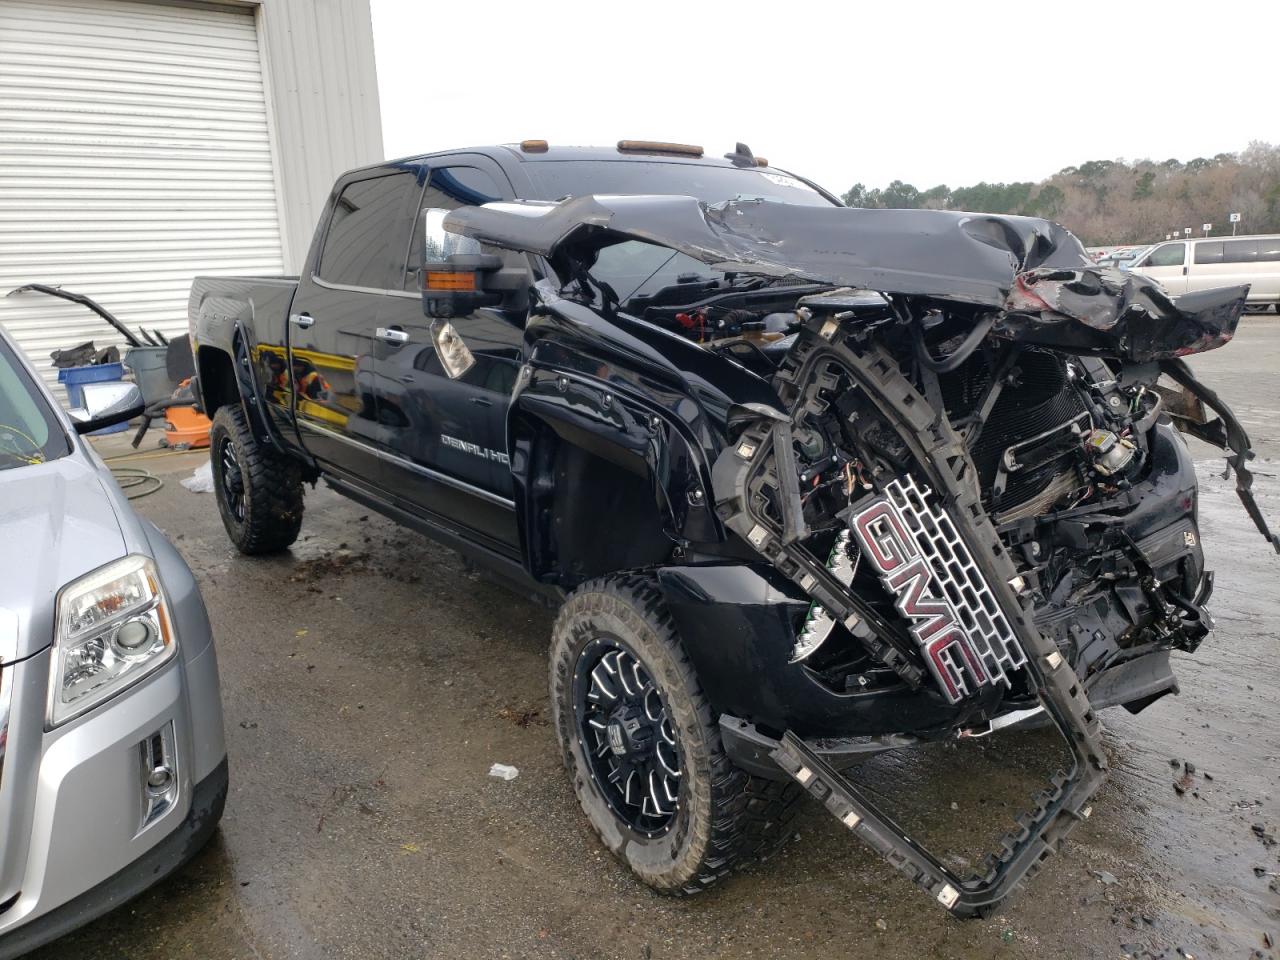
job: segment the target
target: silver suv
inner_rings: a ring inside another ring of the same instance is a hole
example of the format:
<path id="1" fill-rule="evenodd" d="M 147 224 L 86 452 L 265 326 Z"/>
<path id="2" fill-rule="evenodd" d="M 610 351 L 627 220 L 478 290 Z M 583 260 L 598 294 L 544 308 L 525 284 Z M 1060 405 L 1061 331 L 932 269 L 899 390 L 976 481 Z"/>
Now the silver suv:
<path id="1" fill-rule="evenodd" d="M 86 384 L 82 409 L 63 414 L 5 334 L 0 330 L 0 959 L 17 956 L 118 906 L 180 866 L 208 840 L 222 815 L 228 780 L 217 665 L 209 622 L 193 576 L 181 557 L 156 527 L 136 515 L 99 457 L 79 435 L 141 413 L 141 398 L 133 384 Z"/>

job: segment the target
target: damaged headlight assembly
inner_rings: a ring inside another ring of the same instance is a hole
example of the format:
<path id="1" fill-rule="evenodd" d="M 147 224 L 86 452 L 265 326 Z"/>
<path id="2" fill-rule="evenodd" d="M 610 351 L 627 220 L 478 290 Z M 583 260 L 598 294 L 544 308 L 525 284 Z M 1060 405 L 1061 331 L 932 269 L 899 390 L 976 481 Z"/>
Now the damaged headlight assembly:
<path id="1" fill-rule="evenodd" d="M 153 560 L 135 554 L 109 564 L 63 587 L 58 598 L 48 705 L 48 723 L 51 728 L 63 724 L 124 691 L 171 659 L 176 649 L 176 637 Z"/>

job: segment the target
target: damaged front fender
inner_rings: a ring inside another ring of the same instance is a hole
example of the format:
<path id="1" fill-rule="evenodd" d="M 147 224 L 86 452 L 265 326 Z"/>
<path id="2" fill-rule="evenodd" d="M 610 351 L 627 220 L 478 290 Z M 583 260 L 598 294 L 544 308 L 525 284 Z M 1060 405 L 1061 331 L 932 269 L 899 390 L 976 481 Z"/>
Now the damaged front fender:
<path id="1" fill-rule="evenodd" d="M 1004 312 L 993 328 L 992 334 L 1014 342 L 1063 350 L 1077 354 L 1105 356 L 1138 363 L 1179 357 L 1220 347 L 1232 339 L 1244 307 L 1249 285 L 1227 287 L 1188 294 L 1173 301 L 1159 285 L 1139 274 L 1092 267 L 1072 270 L 1041 268 L 1020 273 L 1005 303 Z"/>

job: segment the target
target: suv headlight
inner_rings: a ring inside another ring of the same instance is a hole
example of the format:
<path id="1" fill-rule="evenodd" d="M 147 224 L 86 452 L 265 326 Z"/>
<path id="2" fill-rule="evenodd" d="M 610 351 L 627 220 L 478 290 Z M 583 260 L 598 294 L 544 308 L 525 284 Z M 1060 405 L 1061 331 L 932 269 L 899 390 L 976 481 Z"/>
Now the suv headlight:
<path id="1" fill-rule="evenodd" d="M 126 689 L 170 659 L 176 648 L 176 639 L 154 562 L 148 557 L 133 555 L 107 565 L 65 586 L 58 595 L 49 698 L 49 725 L 55 726 L 77 716 Z"/>

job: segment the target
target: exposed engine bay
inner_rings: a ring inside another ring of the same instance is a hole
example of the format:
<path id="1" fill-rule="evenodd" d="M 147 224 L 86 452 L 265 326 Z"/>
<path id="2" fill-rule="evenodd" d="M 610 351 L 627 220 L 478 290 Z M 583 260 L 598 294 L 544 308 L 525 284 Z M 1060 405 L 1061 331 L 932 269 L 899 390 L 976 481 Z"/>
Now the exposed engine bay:
<path id="1" fill-rule="evenodd" d="M 564 283 L 560 293 L 608 316 L 638 318 L 694 342 L 770 382 L 779 403 L 749 403 L 730 410 L 710 479 L 716 514 L 724 526 L 809 597 L 789 658 L 833 693 L 847 695 L 904 688 L 950 708 L 944 729 L 903 719 L 901 732 L 932 740 L 993 727 L 1002 717 L 1035 717 L 1056 727 L 1072 752 L 1073 768 L 1056 775 L 980 875 L 962 879 L 914 841 L 807 741 L 787 730 L 777 740 L 771 758 L 858 835 L 955 915 L 970 916 L 988 911 L 1030 875 L 1089 811 L 1107 768 L 1096 709 L 1118 703 L 1135 712 L 1177 688 L 1167 662 L 1170 650 L 1194 651 L 1213 626 L 1205 607 L 1214 586 L 1200 547 L 1194 468 L 1176 427 L 1226 449 L 1241 500 L 1261 534 L 1280 552 L 1250 493 L 1249 438 L 1226 406 L 1195 378 L 1181 357 L 1228 343 L 1234 333 L 1248 288 L 1212 290 L 1171 300 L 1150 280 L 1093 266 L 1074 237 L 1047 221 L 943 212 L 830 209 L 750 202 L 709 205 L 681 197 L 585 197 L 514 214 L 494 207 L 452 213 L 449 227 L 490 243 L 547 257 Z M 597 267 L 603 249 L 635 242 L 663 247 L 712 271 L 672 276 L 674 282 L 620 291 Z"/>

